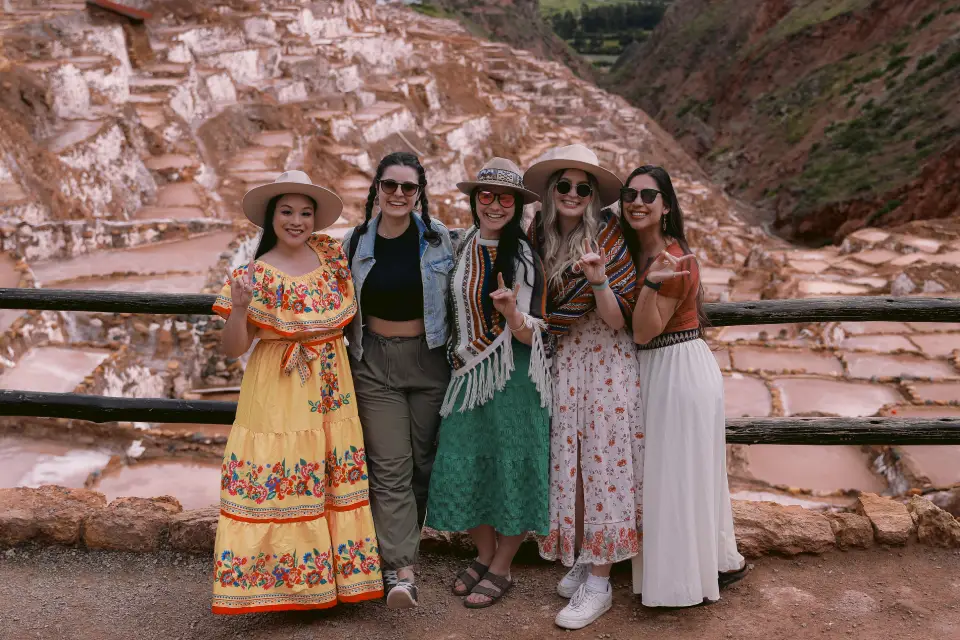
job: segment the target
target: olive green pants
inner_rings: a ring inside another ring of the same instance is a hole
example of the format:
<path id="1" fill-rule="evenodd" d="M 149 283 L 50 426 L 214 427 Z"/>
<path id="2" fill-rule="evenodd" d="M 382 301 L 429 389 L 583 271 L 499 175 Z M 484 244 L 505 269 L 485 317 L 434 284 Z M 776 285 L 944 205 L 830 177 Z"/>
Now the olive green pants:
<path id="1" fill-rule="evenodd" d="M 410 338 L 389 338 L 365 331 L 363 337 L 363 355 L 360 361 L 351 360 L 351 364 L 368 465 L 371 508 L 384 569 L 396 569 L 412 565 L 417 561 L 421 527 L 425 517 L 430 476 L 436 451 L 440 419 L 439 412 L 450 377 L 450 371 L 444 348 L 429 349 L 424 337 Z"/>

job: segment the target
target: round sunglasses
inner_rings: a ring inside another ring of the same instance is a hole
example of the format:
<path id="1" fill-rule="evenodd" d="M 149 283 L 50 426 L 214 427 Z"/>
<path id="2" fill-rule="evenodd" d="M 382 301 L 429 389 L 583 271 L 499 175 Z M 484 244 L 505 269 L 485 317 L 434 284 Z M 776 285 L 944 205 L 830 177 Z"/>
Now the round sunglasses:
<path id="1" fill-rule="evenodd" d="M 417 183 L 407 182 L 401 183 L 397 181 L 389 179 L 383 179 L 379 181 L 379 185 L 385 194 L 394 194 L 399 186 L 399 188 L 404 196 L 413 196 L 420 188 Z"/>
<path id="2" fill-rule="evenodd" d="M 492 204 L 494 200 L 498 200 L 501 207 L 506 208 L 510 208 L 514 206 L 516 201 L 514 194 L 504 193 L 496 194 L 489 191 L 479 191 L 477 194 L 477 201 L 486 206 Z"/>
<path id="3" fill-rule="evenodd" d="M 638 190 L 633 188 L 626 187 L 621 189 L 621 197 L 624 203 L 632 203 L 636 201 L 638 194 L 644 204 L 652 204 L 656 199 L 658 194 L 662 194 L 662 192 L 656 189 L 648 188 Z"/>
<path id="4" fill-rule="evenodd" d="M 587 183 L 580 183 L 576 185 L 576 195 L 582 198 L 588 198 L 592 193 L 592 187 Z M 564 195 L 570 192 L 573 187 L 573 183 L 570 181 L 565 179 L 559 181 L 556 185 L 557 192 Z"/>

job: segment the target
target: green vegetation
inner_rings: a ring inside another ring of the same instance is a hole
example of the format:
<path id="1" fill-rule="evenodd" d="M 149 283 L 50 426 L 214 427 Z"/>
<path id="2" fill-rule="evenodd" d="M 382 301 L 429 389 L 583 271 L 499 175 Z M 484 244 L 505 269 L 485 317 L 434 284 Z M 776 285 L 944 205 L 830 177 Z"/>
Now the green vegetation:
<path id="1" fill-rule="evenodd" d="M 931 23 L 936 17 L 936 12 L 931 12 L 922 18 L 918 24 L 918 28 L 921 29 L 925 27 Z"/>
<path id="2" fill-rule="evenodd" d="M 421 3 L 409 5 L 411 9 L 427 16 L 438 18 L 451 18 L 456 17 L 449 14 L 443 9 L 427 2 L 421 2 Z"/>
<path id="3" fill-rule="evenodd" d="M 541 4 L 541 10 L 556 34 L 581 54 L 617 56 L 632 42 L 645 40 L 660 21 L 670 0 L 615 0 L 608 2 L 582 2 L 575 6 L 569 6 L 569 2 L 549 2 Z"/>
<path id="4" fill-rule="evenodd" d="M 918 62 L 916 68 L 917 71 L 922 71 L 933 64 L 935 62 L 936 58 L 935 54 L 931 54 L 922 57 Z"/>
<path id="5" fill-rule="evenodd" d="M 795 7 L 776 24 L 762 39 L 762 44 L 772 44 L 789 37 L 810 27 L 830 20 L 838 16 L 858 10 L 870 4 L 874 0 L 815 0 Z"/>

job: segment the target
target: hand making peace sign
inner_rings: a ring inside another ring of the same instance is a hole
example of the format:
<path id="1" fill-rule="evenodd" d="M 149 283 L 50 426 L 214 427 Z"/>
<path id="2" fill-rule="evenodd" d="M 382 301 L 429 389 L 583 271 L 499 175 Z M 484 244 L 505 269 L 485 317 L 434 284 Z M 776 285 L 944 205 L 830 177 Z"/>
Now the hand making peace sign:
<path id="1" fill-rule="evenodd" d="M 252 301 L 254 288 L 253 278 L 253 274 L 255 266 L 255 261 L 251 261 L 246 272 L 242 276 L 235 278 L 231 278 L 231 299 L 233 308 L 238 309 L 246 309 Z"/>
<path id="2" fill-rule="evenodd" d="M 677 277 L 690 274 L 690 270 L 678 270 L 683 268 L 682 263 L 691 259 L 696 260 L 694 254 L 687 254 L 679 257 L 675 257 L 667 251 L 663 250 L 651 266 L 645 278 L 653 283 L 659 283 Z"/>
<path id="3" fill-rule="evenodd" d="M 581 248 L 582 252 L 581 258 L 576 264 L 583 272 L 591 284 L 602 284 L 606 279 L 606 275 L 605 268 L 607 257 L 604 250 L 598 244 L 594 250 L 595 242 L 584 237 Z"/>
<path id="4" fill-rule="evenodd" d="M 509 321 L 514 318 L 517 312 L 517 308 L 516 299 L 520 290 L 520 286 L 519 281 L 512 290 L 506 287 L 503 278 L 502 273 L 497 273 L 498 285 L 498 289 L 490 293 L 495 309 L 505 318 Z"/>

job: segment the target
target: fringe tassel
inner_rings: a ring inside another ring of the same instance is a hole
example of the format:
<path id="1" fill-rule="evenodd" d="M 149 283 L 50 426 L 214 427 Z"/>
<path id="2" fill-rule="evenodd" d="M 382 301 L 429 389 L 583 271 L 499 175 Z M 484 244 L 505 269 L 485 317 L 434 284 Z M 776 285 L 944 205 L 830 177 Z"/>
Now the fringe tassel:
<path id="1" fill-rule="evenodd" d="M 462 390 L 465 395 L 459 409 L 461 413 L 472 410 L 490 400 L 496 392 L 504 389 L 511 373 L 515 369 L 512 347 L 512 337 L 508 330 L 498 337 L 499 343 L 490 347 L 493 351 L 490 356 L 464 374 L 453 378 L 449 384 L 441 408 L 440 415 L 444 417 L 450 414 L 454 410 L 457 398 Z"/>
<path id="2" fill-rule="evenodd" d="M 548 408 L 548 415 L 552 415 L 552 378 L 550 370 L 550 362 L 546 355 L 542 332 L 545 330 L 546 324 L 543 320 L 531 316 L 527 316 L 525 323 L 532 328 L 532 350 L 528 375 L 535 384 L 541 399 L 541 407 Z"/>

